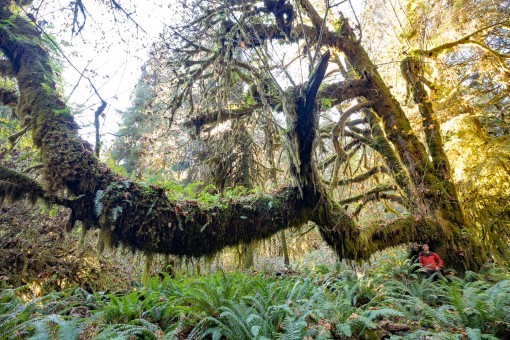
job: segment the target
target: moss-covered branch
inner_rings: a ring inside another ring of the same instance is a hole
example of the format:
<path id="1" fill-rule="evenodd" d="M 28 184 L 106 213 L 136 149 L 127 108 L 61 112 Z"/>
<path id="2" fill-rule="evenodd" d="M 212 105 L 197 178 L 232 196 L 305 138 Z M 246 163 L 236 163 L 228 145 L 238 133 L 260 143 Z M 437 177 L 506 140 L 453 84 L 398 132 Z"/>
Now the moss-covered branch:
<path id="1" fill-rule="evenodd" d="M 431 219 L 421 217 L 407 216 L 389 221 L 381 222 L 375 226 L 372 230 L 369 230 L 370 246 L 373 251 L 385 249 L 394 241 L 398 244 L 402 244 L 410 242 L 421 242 L 433 245 L 452 240 L 453 236 L 452 234 L 445 235 L 445 230 L 436 222 Z"/>
<path id="2" fill-rule="evenodd" d="M 427 173 L 424 174 L 425 181 L 429 181 L 432 184 L 428 190 L 424 191 L 424 195 L 428 198 L 436 196 L 441 197 L 436 204 L 454 221 L 461 227 L 464 223 L 464 217 L 462 209 L 460 209 L 458 194 L 451 177 L 449 161 L 444 150 L 439 123 L 433 108 L 428 94 L 423 83 L 423 72 L 420 59 L 410 56 L 401 61 L 401 69 L 403 76 L 412 92 L 414 102 L 418 105 L 420 114 L 421 114 L 429 153 L 432 159 L 433 169 L 426 167 Z"/>
<path id="3" fill-rule="evenodd" d="M 319 92 L 317 96 L 318 99 L 324 98 L 331 99 L 334 106 L 335 105 L 349 99 L 352 99 L 361 96 L 366 90 L 368 85 L 365 79 L 354 79 L 352 80 L 347 80 L 337 83 L 329 84 L 325 84 L 320 87 Z"/>
<path id="4" fill-rule="evenodd" d="M 198 133 L 202 128 L 204 126 L 210 124 L 218 124 L 222 123 L 231 119 L 238 119 L 252 114 L 258 109 L 262 108 L 262 104 L 257 104 L 247 107 L 242 107 L 229 110 L 230 109 L 224 109 L 210 113 L 197 115 L 188 120 L 183 124 L 188 128 L 194 128 Z"/>
<path id="5" fill-rule="evenodd" d="M 23 174 L 7 168 L 3 166 L 0 166 L 0 205 L 5 200 L 14 202 L 23 199 L 28 199 L 29 201 L 34 202 L 39 198 L 44 198 L 45 191 L 39 183 L 33 179 Z"/>
<path id="6" fill-rule="evenodd" d="M 376 166 L 365 172 L 355 177 L 343 179 L 338 181 L 337 184 L 341 186 L 347 185 L 353 183 L 359 183 L 364 181 L 379 173 L 383 173 L 388 174 L 389 172 L 387 168 L 383 166 Z"/>
<path id="7" fill-rule="evenodd" d="M 161 189 L 133 184 L 127 187 L 126 182 L 112 183 L 105 191 L 96 194 L 95 213 L 98 217 L 107 241 L 114 245 L 123 244 L 129 247 L 149 252 L 194 256 L 210 255 L 225 247 L 267 238 L 280 230 L 306 223 L 311 208 L 301 199 L 297 188 L 285 187 L 269 195 L 250 196 L 234 200 L 223 200 L 207 207 L 194 201 L 170 201 Z"/>
<path id="8" fill-rule="evenodd" d="M 0 46 L 4 54 L 10 62 L 15 75 L 20 93 L 17 114 L 20 119 L 25 125 L 30 127 L 35 145 L 39 148 L 43 169 L 44 176 L 50 191 L 65 189 L 76 195 L 87 193 L 92 194 L 95 188 L 112 179 L 113 175 L 92 156 L 92 147 L 77 136 L 78 127 L 61 97 L 57 94 L 49 55 L 39 42 L 39 33 L 31 23 L 10 11 L 11 1 L 0 1 L 0 19 L 3 23 L 0 27 Z"/>
<path id="9" fill-rule="evenodd" d="M 391 191 L 394 191 L 398 189 L 395 185 L 382 185 L 372 189 L 365 193 L 344 199 L 338 202 L 341 204 L 348 204 L 359 201 L 374 200 L 380 197 L 381 194 Z"/>

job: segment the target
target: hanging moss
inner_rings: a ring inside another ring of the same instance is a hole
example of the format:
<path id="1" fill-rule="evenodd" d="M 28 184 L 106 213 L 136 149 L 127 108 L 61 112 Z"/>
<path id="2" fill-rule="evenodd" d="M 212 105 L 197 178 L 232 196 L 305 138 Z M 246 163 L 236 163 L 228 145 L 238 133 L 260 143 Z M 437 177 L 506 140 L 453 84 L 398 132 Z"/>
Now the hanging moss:
<path id="1" fill-rule="evenodd" d="M 168 200 L 164 191 L 158 188 L 132 183 L 129 188 L 119 182 L 114 182 L 105 190 L 100 202 L 103 206 L 99 219 L 102 230 L 111 230 L 108 234 L 109 242 L 114 246 L 125 244 L 136 249 L 158 253 L 166 253 L 178 255 L 199 256 L 213 253 L 225 247 L 252 240 L 265 238 L 282 229 L 304 222 L 306 208 L 301 205 L 295 188 L 284 188 L 272 195 L 253 196 L 249 205 L 245 198 L 236 200 L 230 199 L 225 204 L 226 208 L 221 205 L 204 208 L 195 201 L 181 201 L 175 202 Z"/>

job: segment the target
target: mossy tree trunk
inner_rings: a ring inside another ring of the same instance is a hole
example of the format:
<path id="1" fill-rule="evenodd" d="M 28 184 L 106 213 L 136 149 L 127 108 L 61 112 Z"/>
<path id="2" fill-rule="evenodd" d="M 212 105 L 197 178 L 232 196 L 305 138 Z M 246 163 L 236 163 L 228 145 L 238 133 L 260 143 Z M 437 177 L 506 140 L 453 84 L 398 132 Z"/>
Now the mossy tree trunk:
<path id="1" fill-rule="evenodd" d="M 285 230 L 282 230 L 280 233 L 280 239 L 282 251 L 283 252 L 284 262 L 285 265 L 288 266 L 290 265 L 290 259 L 288 249 L 287 240 Z"/>
<path id="2" fill-rule="evenodd" d="M 324 238 L 343 259 L 366 259 L 377 250 L 411 241 L 426 241 L 441 247 L 449 247 L 453 250 L 445 253 L 447 263 L 461 269 L 466 268 L 475 269 L 484 258 L 479 249 L 462 229 L 465 222 L 456 199 L 449 190 L 455 189 L 443 171 L 436 171 L 428 156 L 426 149 L 414 134 L 408 120 L 347 24 L 338 32 L 329 32 L 326 27 L 322 35 L 323 44 L 344 53 L 366 85 L 363 95 L 369 104 L 375 119 L 380 120 L 385 135 L 380 137 L 390 142 L 396 152 L 381 147 L 381 154 L 387 153 L 388 166 L 391 162 L 402 164 L 406 172 L 400 171 L 395 175 L 397 182 L 405 191 L 414 194 L 412 198 L 418 207 L 424 203 L 420 214 L 361 229 L 338 203 L 334 202 L 320 179 L 313 159 L 318 121 L 316 101 L 317 92 L 325 74 L 330 55 L 327 51 L 318 62 L 307 83 L 293 87 L 280 95 L 287 122 L 286 146 L 289 155 L 292 183 L 269 194 L 245 197 L 220 202 L 216 205 L 204 207 L 193 201 L 171 201 L 162 188 L 139 184 L 114 174 L 94 156 L 92 147 L 78 136 L 78 128 L 64 102 L 56 91 L 49 55 L 42 46 L 39 33 L 30 21 L 12 12 L 13 1 L 0 0 L 0 45 L 5 57 L 10 61 L 20 92 L 17 116 L 31 129 L 35 145 L 39 148 L 45 176 L 44 193 L 33 191 L 38 196 L 72 208 L 70 227 L 77 221 L 82 221 L 86 228 L 99 228 L 109 244 L 115 246 L 121 244 L 151 253 L 197 256 L 212 254 L 227 246 L 264 239 L 284 229 L 299 226 L 309 221 L 315 222 Z M 315 26 L 320 27 L 320 20 L 309 3 L 302 0 L 303 7 L 310 13 Z M 346 95 L 353 90 L 345 86 Z M 10 176 L 18 181 L 22 181 L 22 177 Z M 338 86 L 335 91 L 341 92 L 343 88 Z"/>

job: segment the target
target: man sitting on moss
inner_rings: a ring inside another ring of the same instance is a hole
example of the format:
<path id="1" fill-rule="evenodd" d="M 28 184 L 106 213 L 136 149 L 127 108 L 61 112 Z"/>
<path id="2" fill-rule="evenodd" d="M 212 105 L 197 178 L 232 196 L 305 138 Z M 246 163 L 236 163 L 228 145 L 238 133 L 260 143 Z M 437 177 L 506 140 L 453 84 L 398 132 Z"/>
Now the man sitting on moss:
<path id="1" fill-rule="evenodd" d="M 428 278 L 435 274 L 437 279 L 442 279 L 444 278 L 441 272 L 441 268 L 443 264 L 443 262 L 439 256 L 435 253 L 430 251 L 428 244 L 422 244 L 422 250 L 419 254 L 419 261 L 422 267 L 426 269 L 426 275 Z"/>

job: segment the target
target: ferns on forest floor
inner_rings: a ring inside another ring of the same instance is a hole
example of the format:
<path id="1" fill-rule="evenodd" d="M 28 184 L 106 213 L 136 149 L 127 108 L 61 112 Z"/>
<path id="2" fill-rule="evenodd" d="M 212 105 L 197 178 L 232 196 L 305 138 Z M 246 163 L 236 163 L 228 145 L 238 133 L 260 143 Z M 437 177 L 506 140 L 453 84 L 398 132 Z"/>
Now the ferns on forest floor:
<path id="1" fill-rule="evenodd" d="M 25 288 L 21 287 L 17 289 L 6 289 L 0 293 L 0 339 L 22 339 L 31 334 L 31 339 L 48 339 L 56 337 L 60 339 L 70 339 L 77 338 L 88 318 L 79 317 L 80 313 L 88 302 L 85 299 L 78 302 L 83 295 L 76 295 L 83 293 L 78 289 L 71 289 L 56 293 L 52 293 L 37 299 L 25 303 L 16 295 Z M 65 299 L 68 303 L 59 303 Z"/>
<path id="2" fill-rule="evenodd" d="M 298 339 L 358 338 L 365 336 L 390 336 L 394 339 L 429 337 L 440 339 L 492 339 L 507 336 L 510 332 L 510 288 L 509 271 L 503 268 L 492 268 L 478 274 L 468 272 L 464 279 L 450 278 L 449 284 L 422 279 L 414 273 L 411 263 L 403 263 L 393 271 L 365 270 L 328 271 L 321 267 L 318 275 L 312 272 L 299 276 L 270 277 L 243 273 L 229 273 L 219 272 L 205 276 L 172 278 L 164 274 L 148 279 L 146 287 L 135 287 L 133 291 L 114 294 L 91 293 L 79 288 L 69 289 L 26 302 L 21 299 L 24 288 L 0 290 L 0 339 L 93 339 L 128 338 L 171 339 L 175 338 Z M 389 331 L 389 326 L 398 325 L 400 330 Z"/>

